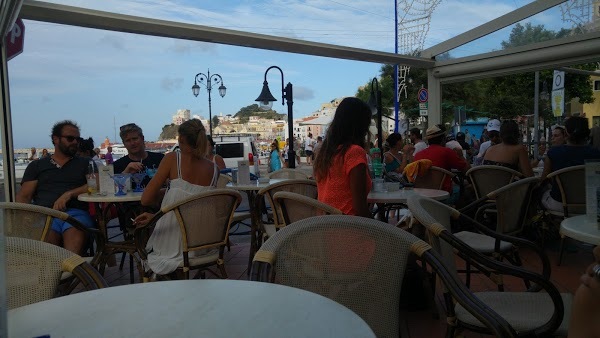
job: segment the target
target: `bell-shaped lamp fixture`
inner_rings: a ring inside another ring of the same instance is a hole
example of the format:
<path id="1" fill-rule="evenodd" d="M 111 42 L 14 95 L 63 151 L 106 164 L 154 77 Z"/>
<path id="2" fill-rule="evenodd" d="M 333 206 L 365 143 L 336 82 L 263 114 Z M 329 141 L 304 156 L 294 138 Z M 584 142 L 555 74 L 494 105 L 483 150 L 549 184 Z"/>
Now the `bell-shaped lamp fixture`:
<path id="1" fill-rule="evenodd" d="M 278 100 L 272 95 L 268 86 L 268 82 L 264 80 L 262 90 L 259 96 L 255 101 L 259 102 L 259 105 L 260 109 L 265 110 L 270 110 L 272 107 L 274 101 Z"/>
<path id="2" fill-rule="evenodd" d="M 223 97 L 226 95 L 226 87 L 222 84 L 220 85 L 218 89 L 219 93 L 220 96 Z"/>

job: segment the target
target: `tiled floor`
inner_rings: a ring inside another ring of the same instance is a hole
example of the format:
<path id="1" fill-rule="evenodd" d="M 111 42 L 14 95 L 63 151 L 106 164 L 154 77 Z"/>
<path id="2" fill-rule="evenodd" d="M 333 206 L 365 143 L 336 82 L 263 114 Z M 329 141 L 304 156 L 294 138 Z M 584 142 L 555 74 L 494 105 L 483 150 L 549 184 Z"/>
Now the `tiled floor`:
<path id="1" fill-rule="evenodd" d="M 551 280 L 561 292 L 574 293 L 579 284 L 579 278 L 587 266 L 593 259 L 590 246 L 579 244 L 571 244 L 569 252 L 565 252 L 562 265 L 557 267 L 558 247 L 558 242 L 552 242 L 547 245 L 546 253 L 548 254 L 552 267 Z M 416 337 L 443 337 L 446 329 L 446 321 L 442 298 L 439 294 L 435 299 L 440 313 L 439 319 L 434 319 L 432 309 L 424 308 L 416 310 L 407 307 L 403 307 L 403 336 Z M 229 279 L 247 280 L 247 269 L 249 250 L 249 235 L 231 236 L 231 251 L 225 251 L 225 264 Z M 106 268 L 105 277 L 110 286 L 115 286 L 129 284 L 129 272 L 127 259 L 123 270 L 119 270 L 117 266 Z M 485 277 L 477 274 L 472 277 L 471 289 L 477 291 L 496 290 L 496 285 Z M 539 271 L 541 265 L 536 255 L 531 252 L 522 251 L 522 259 L 526 268 Z M 519 280 L 505 278 L 505 290 L 510 291 L 524 291 L 524 284 Z M 471 332 L 463 332 L 463 337 L 489 337 Z M 206 278 L 216 278 L 208 272 Z M 242 226 L 239 230 L 245 231 L 248 229 Z M 137 275 L 135 281 L 139 282 Z"/>

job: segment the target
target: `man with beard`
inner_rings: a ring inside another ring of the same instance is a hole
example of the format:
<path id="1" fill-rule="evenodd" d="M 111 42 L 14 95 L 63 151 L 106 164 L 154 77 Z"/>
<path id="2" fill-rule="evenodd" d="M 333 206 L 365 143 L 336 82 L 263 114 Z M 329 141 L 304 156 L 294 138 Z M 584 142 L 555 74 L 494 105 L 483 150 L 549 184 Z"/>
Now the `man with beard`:
<path id="1" fill-rule="evenodd" d="M 86 176 L 90 159 L 76 156 L 81 139 L 79 127 L 73 121 L 65 120 L 55 124 L 52 129 L 51 138 L 55 148 L 54 153 L 50 156 L 31 162 L 26 169 L 21 184 L 21 189 L 17 195 L 16 202 L 30 203 L 66 212 L 87 227 L 93 227 L 94 222 L 88 212 L 88 204 L 77 200 L 78 195 L 87 192 L 87 183 Z M 46 239 L 47 242 L 60 246 L 62 242 L 64 248 L 78 254 L 82 253 L 86 240 L 85 233 L 58 219 L 54 219 Z"/>

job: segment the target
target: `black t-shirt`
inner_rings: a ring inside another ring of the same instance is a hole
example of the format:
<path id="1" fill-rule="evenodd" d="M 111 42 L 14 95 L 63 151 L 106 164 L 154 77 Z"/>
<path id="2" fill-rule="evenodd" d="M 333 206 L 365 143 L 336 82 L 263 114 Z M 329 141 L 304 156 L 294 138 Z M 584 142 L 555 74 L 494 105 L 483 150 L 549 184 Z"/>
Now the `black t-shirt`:
<path id="1" fill-rule="evenodd" d="M 37 181 L 37 185 L 33 197 L 33 203 L 42 206 L 52 208 L 56 200 L 67 191 L 83 186 L 87 183 L 86 176 L 90 159 L 76 156 L 59 168 L 51 162 L 51 157 L 44 157 L 38 160 L 32 162 L 27 166 L 22 179 L 22 183 L 30 181 Z M 88 210 L 88 203 L 79 201 L 73 197 L 67 204 L 67 208 L 75 208 L 84 210 Z"/>
<path id="2" fill-rule="evenodd" d="M 164 156 L 164 154 L 160 153 L 151 152 L 147 151 L 147 157 L 141 161 L 145 169 L 158 169 L 160 163 Z M 133 161 L 129 156 L 125 156 L 113 162 L 114 170 L 114 174 L 122 173 L 125 169 L 129 163 L 138 162 L 139 161 Z M 142 185 L 146 186 L 151 178 L 147 176 L 142 183 Z M 136 185 L 132 180 L 132 188 Z"/>

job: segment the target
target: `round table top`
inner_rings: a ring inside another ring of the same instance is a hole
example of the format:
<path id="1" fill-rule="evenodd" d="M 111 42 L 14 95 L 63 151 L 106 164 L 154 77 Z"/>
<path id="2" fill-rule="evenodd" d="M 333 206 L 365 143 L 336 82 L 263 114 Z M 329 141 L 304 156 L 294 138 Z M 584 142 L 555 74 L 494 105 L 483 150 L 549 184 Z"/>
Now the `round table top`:
<path id="1" fill-rule="evenodd" d="M 99 203 L 106 202 L 133 202 L 141 200 L 142 192 L 129 192 L 125 195 L 121 196 L 115 196 L 114 194 L 110 194 L 102 195 L 97 193 L 91 194 L 86 193 L 78 195 L 78 201 Z"/>
<path id="2" fill-rule="evenodd" d="M 282 337 L 376 337 L 368 325 L 356 314 L 340 304 L 322 296 L 304 290 L 268 283 L 232 280 L 186 280 L 126 285 L 79 293 L 21 307 L 8 311 L 8 335 L 12 337 L 34 337 L 46 335 L 53 337 Z"/>
<path id="3" fill-rule="evenodd" d="M 587 215 L 579 215 L 564 219 L 561 223 L 560 228 L 560 234 L 589 244 L 600 245 L 600 225 L 594 220 L 589 219 Z"/>
<path id="4" fill-rule="evenodd" d="M 242 184 L 230 182 L 226 185 L 227 188 L 231 188 L 236 190 L 245 191 L 253 191 L 251 190 L 257 191 L 261 189 L 269 186 L 273 184 L 281 182 L 290 179 L 282 178 L 278 178 L 276 179 L 270 179 L 268 183 L 261 183 L 257 180 L 251 181 L 247 184 Z"/>
<path id="5" fill-rule="evenodd" d="M 408 199 L 416 194 L 427 197 L 437 200 L 443 200 L 449 198 L 449 193 L 444 190 L 431 189 L 417 188 L 412 189 L 401 189 L 396 191 L 380 192 L 373 192 L 373 191 L 369 193 L 367 199 L 369 203 L 406 203 Z"/>

